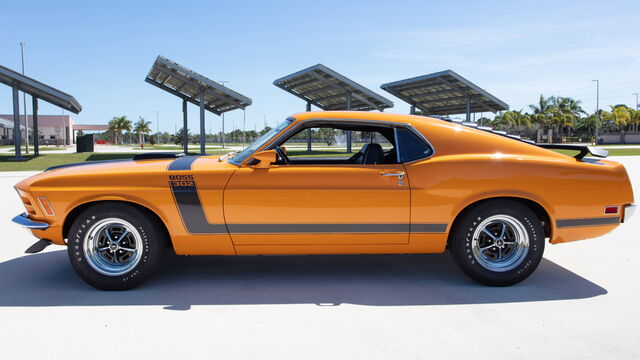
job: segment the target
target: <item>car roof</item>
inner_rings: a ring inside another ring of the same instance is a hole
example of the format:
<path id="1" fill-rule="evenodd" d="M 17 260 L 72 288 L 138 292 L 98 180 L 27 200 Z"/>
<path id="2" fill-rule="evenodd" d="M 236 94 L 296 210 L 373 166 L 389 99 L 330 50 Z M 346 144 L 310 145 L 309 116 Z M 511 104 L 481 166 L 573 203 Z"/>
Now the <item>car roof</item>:
<path id="1" fill-rule="evenodd" d="M 305 112 L 292 115 L 291 118 L 295 119 L 294 123 L 299 123 L 306 120 L 319 119 L 329 119 L 335 122 L 360 120 L 364 121 L 371 120 L 407 124 L 423 132 L 425 127 L 429 128 L 429 142 L 441 148 L 451 149 L 451 153 L 467 153 L 469 150 L 457 149 L 451 141 L 453 134 L 461 146 L 467 146 L 471 140 L 483 142 L 493 148 L 504 148 L 507 153 L 526 153 L 555 158 L 567 156 L 536 146 L 532 141 L 520 139 L 516 136 L 509 135 L 505 132 L 492 130 L 491 128 L 485 127 L 472 126 L 473 124 L 444 120 L 425 116 L 376 112 L 352 111 L 317 111 L 313 112 Z M 441 145 L 447 143 L 446 147 Z"/>
<path id="2" fill-rule="evenodd" d="M 385 121 L 410 124 L 418 122 L 423 124 L 427 122 L 449 123 L 439 119 L 422 116 L 376 112 L 352 111 L 315 111 L 313 112 L 304 112 L 295 114 L 291 116 L 293 118 L 298 122 L 311 119 L 329 119 L 339 121 L 368 120 Z"/>

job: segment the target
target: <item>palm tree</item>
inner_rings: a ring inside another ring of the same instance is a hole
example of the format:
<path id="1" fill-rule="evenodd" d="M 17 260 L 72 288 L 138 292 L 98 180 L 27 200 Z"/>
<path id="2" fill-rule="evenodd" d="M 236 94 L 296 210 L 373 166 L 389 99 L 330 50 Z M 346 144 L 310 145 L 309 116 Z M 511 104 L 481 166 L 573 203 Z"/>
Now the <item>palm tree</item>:
<path id="1" fill-rule="evenodd" d="M 550 117 L 549 115 L 552 109 L 551 98 L 546 98 L 541 94 L 537 105 L 530 105 L 530 109 L 533 111 L 533 115 L 531 117 L 535 122 L 540 123 L 543 127 L 549 123 Z"/>
<path id="2" fill-rule="evenodd" d="M 143 117 L 140 116 L 138 121 L 133 125 L 135 125 L 134 130 L 135 133 L 138 134 L 139 142 L 140 144 L 144 144 L 144 134 L 151 132 L 151 130 L 150 126 L 151 122 L 149 121 L 145 121 Z"/>
<path id="3" fill-rule="evenodd" d="M 579 119 L 578 119 L 576 128 L 581 130 L 585 130 L 588 134 L 593 134 L 593 131 L 595 127 L 597 119 L 597 114 L 593 113 Z"/>
<path id="4" fill-rule="evenodd" d="M 114 117 L 109 121 L 108 126 L 109 124 L 108 131 L 113 132 L 113 140 L 114 144 L 117 144 L 117 140 L 118 140 L 117 136 L 118 132 L 118 126 L 117 119 L 118 118 Z"/>
<path id="5" fill-rule="evenodd" d="M 628 108 L 624 105 L 610 105 L 611 110 L 610 112 L 604 111 L 602 113 L 602 119 L 605 121 L 609 121 L 613 123 L 617 127 L 621 130 L 623 130 L 625 125 L 631 122 L 631 115 Z"/>
<path id="6" fill-rule="evenodd" d="M 530 129 L 532 124 L 531 119 L 531 115 L 522 113 L 523 110 L 509 110 L 511 111 L 502 112 L 498 113 L 494 119 L 491 123 L 496 129 L 508 129 L 515 128 L 516 132 L 525 129 Z"/>
<path id="7" fill-rule="evenodd" d="M 118 144 L 118 138 L 121 137 L 121 143 L 123 143 L 122 131 L 131 131 L 131 121 L 126 118 L 126 116 L 121 116 L 119 117 L 113 117 L 109 122 L 109 131 L 113 131 L 114 135 L 114 143 Z"/>
<path id="8" fill-rule="evenodd" d="M 638 125 L 640 125 L 640 110 L 636 110 L 629 108 L 628 107 L 628 111 L 630 115 L 629 126 L 629 131 L 638 132 Z"/>

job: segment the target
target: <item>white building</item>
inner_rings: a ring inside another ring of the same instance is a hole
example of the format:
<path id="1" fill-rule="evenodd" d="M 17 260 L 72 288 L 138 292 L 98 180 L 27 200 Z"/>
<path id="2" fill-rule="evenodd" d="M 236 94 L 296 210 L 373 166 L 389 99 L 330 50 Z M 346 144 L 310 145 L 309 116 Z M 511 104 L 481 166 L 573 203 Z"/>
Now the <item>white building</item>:
<path id="1" fill-rule="evenodd" d="M 75 142 L 73 135 L 76 124 L 70 115 L 38 115 L 39 143 L 43 145 L 70 145 Z M 0 144 L 9 145 L 13 144 L 13 115 L 8 115 L 0 114 L 0 137 L 1 135 Z M 28 117 L 29 125 L 29 142 L 33 144 L 33 118 L 30 114 Z M 23 142 L 25 138 L 24 115 L 20 115 L 20 125 Z"/>

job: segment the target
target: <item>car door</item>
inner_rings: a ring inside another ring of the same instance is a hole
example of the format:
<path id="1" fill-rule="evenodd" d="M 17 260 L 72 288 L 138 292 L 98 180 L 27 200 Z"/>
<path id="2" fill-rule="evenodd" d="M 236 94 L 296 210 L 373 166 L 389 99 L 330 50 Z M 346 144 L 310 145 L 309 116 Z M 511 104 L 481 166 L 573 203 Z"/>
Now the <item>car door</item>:
<path id="1" fill-rule="evenodd" d="M 238 169 L 229 180 L 224 193 L 224 212 L 228 230 L 235 245 L 308 245 L 407 244 L 410 222 L 410 195 L 409 184 L 403 164 L 357 165 L 308 164 L 304 165 L 274 165 L 267 169 L 258 169 L 246 165 Z"/>

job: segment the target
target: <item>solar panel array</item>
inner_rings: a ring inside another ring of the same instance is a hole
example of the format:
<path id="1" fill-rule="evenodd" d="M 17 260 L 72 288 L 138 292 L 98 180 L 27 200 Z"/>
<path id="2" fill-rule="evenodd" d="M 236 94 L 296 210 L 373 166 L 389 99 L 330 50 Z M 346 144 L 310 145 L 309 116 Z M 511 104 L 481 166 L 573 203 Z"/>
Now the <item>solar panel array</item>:
<path id="1" fill-rule="evenodd" d="M 232 90 L 162 56 L 158 56 L 147 76 L 145 81 L 153 85 L 190 102 L 200 107 L 200 96 L 202 89 L 204 92 L 204 109 L 219 115 L 223 113 L 237 109 L 243 109 L 252 103 L 251 99 Z"/>
<path id="2" fill-rule="evenodd" d="M 469 112 L 494 112 L 508 110 L 508 105 L 456 73 L 450 70 L 411 78 L 381 85 L 381 88 L 397 97 L 421 110 L 426 115 L 450 115 L 467 113 L 467 103 L 469 99 Z"/>
<path id="3" fill-rule="evenodd" d="M 17 85 L 20 91 L 22 91 L 64 109 L 77 114 L 82 110 L 82 107 L 74 97 L 48 85 L 45 84 L 5 67 L 0 66 L 0 83 L 3 83 L 9 86 Z"/>
<path id="4" fill-rule="evenodd" d="M 353 110 L 364 111 L 377 110 L 382 111 L 387 108 L 393 107 L 393 102 L 321 64 L 318 64 L 273 81 L 274 85 L 314 105 L 323 110 Z M 349 105 L 348 93 L 351 97 Z"/>

